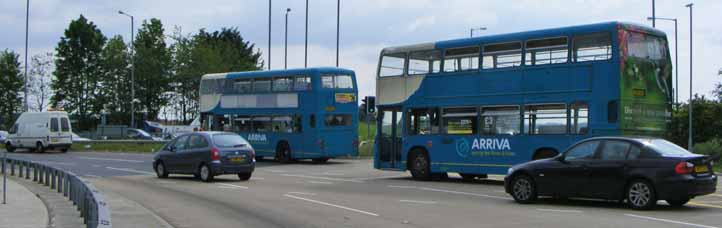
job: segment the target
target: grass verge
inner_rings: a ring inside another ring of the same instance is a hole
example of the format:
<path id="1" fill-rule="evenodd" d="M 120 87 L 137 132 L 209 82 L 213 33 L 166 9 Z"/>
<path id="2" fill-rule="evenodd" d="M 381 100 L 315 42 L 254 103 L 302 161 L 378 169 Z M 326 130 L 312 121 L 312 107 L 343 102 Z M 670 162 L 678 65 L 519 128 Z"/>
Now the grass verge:
<path id="1" fill-rule="evenodd" d="M 374 141 L 366 141 L 360 145 L 359 148 L 359 157 L 362 158 L 368 158 L 373 157 L 373 149 Z"/>
<path id="2" fill-rule="evenodd" d="M 160 142 L 146 142 L 130 143 L 126 142 L 122 143 L 118 142 L 119 143 L 105 142 L 100 143 L 94 142 L 74 142 L 71 148 L 71 151 L 76 152 L 115 152 L 138 153 L 150 153 L 158 151 L 164 144 Z"/>

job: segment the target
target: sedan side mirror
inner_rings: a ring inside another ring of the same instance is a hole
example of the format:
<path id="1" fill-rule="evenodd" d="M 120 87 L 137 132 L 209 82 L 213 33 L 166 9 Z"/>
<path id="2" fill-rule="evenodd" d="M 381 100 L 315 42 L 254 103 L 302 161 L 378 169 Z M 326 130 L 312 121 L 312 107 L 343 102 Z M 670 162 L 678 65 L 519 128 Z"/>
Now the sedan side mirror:
<path id="1" fill-rule="evenodd" d="M 562 155 L 561 155 L 557 157 L 556 160 L 562 163 L 567 163 L 567 161 L 566 161 L 564 156 Z"/>
<path id="2" fill-rule="evenodd" d="M 169 146 L 168 150 L 169 148 L 169 151 L 174 152 L 176 151 L 176 147 L 174 146 Z"/>

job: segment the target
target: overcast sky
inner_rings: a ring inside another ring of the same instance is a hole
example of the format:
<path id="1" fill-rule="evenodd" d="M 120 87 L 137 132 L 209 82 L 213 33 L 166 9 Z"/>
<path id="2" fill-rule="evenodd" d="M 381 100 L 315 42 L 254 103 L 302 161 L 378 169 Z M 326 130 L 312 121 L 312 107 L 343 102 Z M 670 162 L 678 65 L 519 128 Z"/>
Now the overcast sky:
<path id="1" fill-rule="evenodd" d="M 568 0 L 515 0 L 496 1 L 474 0 L 341 0 L 341 66 L 356 70 L 362 96 L 374 94 L 374 75 L 379 53 L 382 47 L 468 37 L 470 28 L 484 26 L 489 30 L 477 34 L 495 34 L 617 20 L 649 24 L 645 17 L 651 16 L 651 0 L 606 0 L 602 1 Z M 184 33 L 194 33 L 203 28 L 213 31 L 223 27 L 237 27 L 245 39 L 254 43 L 266 60 L 268 43 L 268 0 L 262 0 L 126 0 L 122 1 L 104 0 L 32 0 L 30 4 L 30 55 L 53 51 L 69 22 L 83 14 L 97 25 L 106 36 L 122 35 L 127 41 L 130 34 L 129 19 L 116 12 L 122 10 L 136 16 L 136 29 L 144 19 L 156 17 L 162 20 L 168 35 L 178 25 Z M 722 27 L 719 20 L 722 0 L 690 0 L 694 4 L 694 92 L 709 95 L 715 83 L 722 81 L 717 72 L 722 66 Z M 283 68 L 284 16 L 286 7 L 292 9 L 289 15 L 289 68 L 303 67 L 305 0 L 274 0 L 272 10 L 272 68 L 277 69 Z M 336 0 L 310 0 L 309 21 L 309 66 L 335 66 Z M 671 0 L 657 0 L 657 17 L 679 18 L 679 53 L 680 99 L 687 99 L 689 91 L 689 9 L 684 7 L 687 1 Z M 24 54 L 25 0 L 0 0 L 0 22 L 2 26 L 0 49 L 9 49 Z M 657 21 L 657 27 L 668 33 L 671 51 L 674 51 L 674 23 L 670 21 Z"/>

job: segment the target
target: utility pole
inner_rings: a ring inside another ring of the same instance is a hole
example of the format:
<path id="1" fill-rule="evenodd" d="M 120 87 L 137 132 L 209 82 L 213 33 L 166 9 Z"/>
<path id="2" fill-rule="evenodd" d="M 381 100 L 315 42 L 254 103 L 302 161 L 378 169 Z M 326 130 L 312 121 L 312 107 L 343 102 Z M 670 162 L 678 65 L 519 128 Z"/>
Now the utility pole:
<path id="1" fill-rule="evenodd" d="M 288 51 L 287 53 L 288 41 L 288 15 L 291 11 L 290 7 L 286 9 L 285 20 L 285 32 L 284 51 L 284 69 L 287 69 L 287 59 Z"/>
<path id="2" fill-rule="evenodd" d="M 272 0 L 269 0 L 268 5 L 269 9 L 268 10 L 268 50 L 268 70 L 271 70 L 271 31 L 272 25 L 271 27 L 272 17 Z"/>
<path id="3" fill-rule="evenodd" d="M 134 16 L 131 15 L 122 11 L 118 11 L 118 13 L 129 17 L 131 21 L 131 38 L 130 42 L 131 54 L 130 52 L 131 58 L 131 112 L 131 122 L 130 124 L 131 128 L 136 128 L 135 119 L 135 103 L 136 101 L 135 96 L 134 73 L 135 69 L 134 54 L 135 51 L 134 46 Z"/>
<path id="4" fill-rule="evenodd" d="M 337 0 L 337 26 L 336 53 L 336 67 L 339 67 L 339 49 L 340 31 L 340 0 Z"/>
<path id="5" fill-rule="evenodd" d="M 692 9 L 693 5 L 694 4 L 690 3 L 685 6 L 689 8 L 689 17 L 690 47 L 690 58 L 689 69 L 690 73 L 689 90 L 689 129 L 688 150 L 692 153 L 694 148 L 693 145 L 693 121 L 692 123 L 693 117 L 693 88 L 692 84 L 693 80 L 693 27 L 693 11 Z"/>
<path id="6" fill-rule="evenodd" d="M 655 2 L 657 1 L 653 0 L 652 1 L 652 26 L 656 28 L 656 17 Z"/>

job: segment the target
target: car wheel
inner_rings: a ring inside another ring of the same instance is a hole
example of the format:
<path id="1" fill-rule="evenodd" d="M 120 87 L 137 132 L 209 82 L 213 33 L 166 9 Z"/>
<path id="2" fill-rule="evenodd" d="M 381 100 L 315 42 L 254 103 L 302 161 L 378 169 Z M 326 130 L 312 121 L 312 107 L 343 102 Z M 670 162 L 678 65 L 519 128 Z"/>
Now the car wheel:
<path id="1" fill-rule="evenodd" d="M 252 174 L 253 173 L 239 173 L 238 176 L 240 180 L 245 181 L 249 180 L 251 178 Z"/>
<path id="2" fill-rule="evenodd" d="M 431 177 L 429 160 L 425 152 L 419 150 L 415 150 L 412 154 L 410 161 L 410 171 L 414 179 L 425 181 L 431 180 Z"/>
<path id="3" fill-rule="evenodd" d="M 206 164 L 202 164 L 198 171 L 201 181 L 205 182 L 209 182 L 213 181 L 214 177 L 211 169 Z"/>
<path id="4" fill-rule="evenodd" d="M 158 178 L 167 178 L 169 174 L 168 173 L 166 167 L 165 167 L 163 162 L 158 162 L 158 163 L 155 168 L 156 173 Z"/>
<path id="5" fill-rule="evenodd" d="M 311 160 L 314 162 L 317 163 L 325 163 L 330 159 L 328 158 L 316 158 Z"/>
<path id="6" fill-rule="evenodd" d="M 648 181 L 642 180 L 633 180 L 629 185 L 627 189 L 627 196 L 626 198 L 628 205 L 634 209 L 645 210 L 653 208 L 656 204 L 656 197 L 654 189 L 652 185 Z"/>
<path id="7" fill-rule="evenodd" d="M 12 144 L 8 142 L 9 143 L 6 143 L 5 147 L 7 152 L 13 153 L 14 152 L 16 148 L 13 146 L 12 145 Z"/>
<path id="8" fill-rule="evenodd" d="M 513 179 L 512 186 L 512 196 L 517 203 L 526 204 L 534 202 L 537 198 L 537 194 L 534 181 L 530 177 L 526 175 L 519 175 Z"/>
<path id="9" fill-rule="evenodd" d="M 670 206 L 675 207 L 681 207 L 690 201 L 690 199 L 688 198 L 684 199 L 670 200 L 666 200 L 666 201 Z"/>
<path id="10" fill-rule="evenodd" d="M 45 152 L 45 148 L 43 146 L 41 142 L 37 142 L 36 145 L 35 150 L 34 148 L 35 152 L 41 153 L 44 153 Z"/>
<path id="11" fill-rule="evenodd" d="M 63 153 L 67 153 L 69 149 L 68 147 L 64 147 L 59 150 Z"/>

